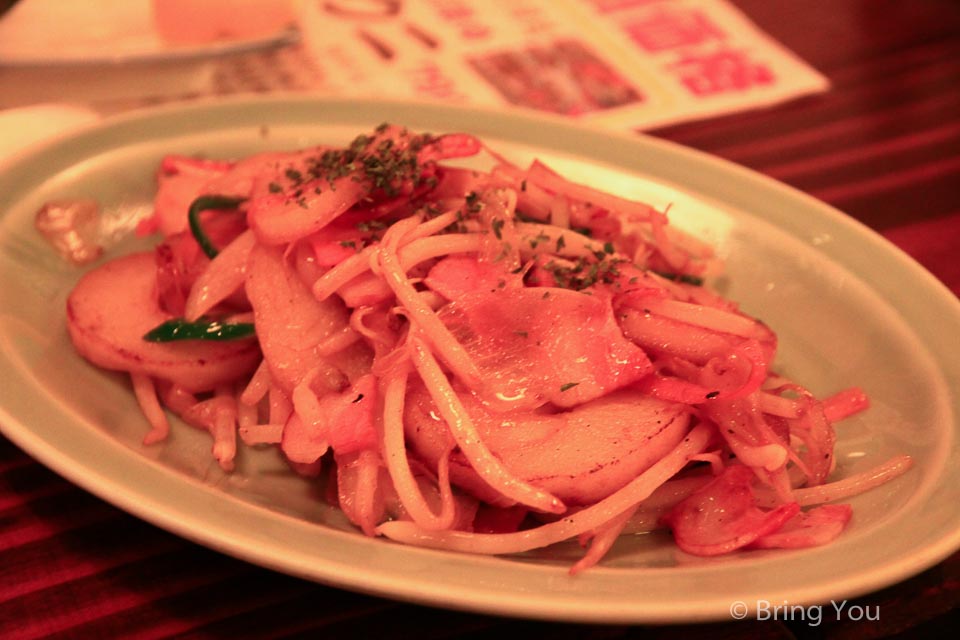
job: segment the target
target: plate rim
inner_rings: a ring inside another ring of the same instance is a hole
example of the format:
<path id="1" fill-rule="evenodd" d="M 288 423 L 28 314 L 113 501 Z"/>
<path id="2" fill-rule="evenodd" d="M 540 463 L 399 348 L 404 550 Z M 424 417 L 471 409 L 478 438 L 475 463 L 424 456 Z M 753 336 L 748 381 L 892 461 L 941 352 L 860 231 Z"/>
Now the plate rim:
<path id="1" fill-rule="evenodd" d="M 487 117 L 502 126 L 524 124 L 546 128 L 557 137 L 564 133 L 576 140 L 600 140 L 629 149 L 657 149 L 660 155 L 711 169 L 735 178 L 729 182 L 745 183 L 819 212 L 848 233 L 853 233 L 892 260 L 937 297 L 960 328 L 960 303 L 948 288 L 898 248 L 871 229 L 822 202 L 763 175 L 708 154 L 649 136 L 635 136 L 590 128 L 555 117 L 473 108 L 454 107 L 433 103 L 305 96 L 243 96 L 235 98 L 197 101 L 142 110 L 101 121 L 61 139 L 27 150 L 0 164 L 0 186 L 4 185 L 8 173 L 33 161 L 71 144 L 81 149 L 104 131 L 121 132 L 153 121 L 188 116 L 232 116 L 255 109 L 300 109 L 312 105 L 345 112 L 392 112 L 443 115 L 440 119 L 476 120 Z M 17 419 L 0 405 L 0 430 L 13 442 L 51 468 L 78 485 L 126 511 L 178 535 L 266 567 L 333 586 L 427 605 L 522 617 L 589 622 L 657 623 L 731 619 L 718 609 L 718 601 L 696 607 L 680 602 L 675 610 L 624 609 L 619 605 L 588 611 L 579 610 L 566 598 L 544 603 L 541 598 L 499 601 L 462 597 L 453 602 L 435 588 L 410 589 L 411 584 L 360 576 L 333 580 L 333 572 L 325 577 L 293 570 L 287 563 L 280 566 L 274 557 L 254 557 L 234 539 L 220 546 L 164 511 L 151 512 L 123 492 L 111 491 L 91 479 L 88 469 L 71 465 L 64 452 L 31 432 L 27 424 L 16 429 Z M 960 527 L 923 552 L 913 555 L 910 563 L 896 565 L 847 586 L 844 593 L 851 597 L 880 588 L 935 564 L 960 547 Z M 956 418 L 960 404 L 953 384 L 952 412 L 953 422 L 951 455 L 956 456 Z M 618 168 L 663 178 L 662 172 L 612 162 Z M 942 373 L 955 384 L 960 378 L 959 366 Z M 437 552 L 402 547 L 415 555 L 434 557 Z M 258 509 L 277 517 L 277 513 L 248 503 L 245 508 Z M 9 197 L 0 188 L 0 211 Z M 599 568 L 598 573 L 611 573 L 619 570 Z M 530 141 L 520 141 L 531 146 L 544 146 Z M 792 236 L 797 234 L 775 225 Z M 703 190 L 693 190 L 698 195 L 704 195 Z M 564 149 L 575 143 L 565 142 Z M 795 603 L 805 598 L 791 598 Z"/>
<path id="2" fill-rule="evenodd" d="M 88 56 L 65 55 L 40 57 L 19 55 L 9 56 L 0 56 L 0 69 L 16 70 L 79 69 L 95 69 L 99 67 L 119 67 L 125 65 L 167 64 L 192 62 L 257 52 L 293 45 L 301 39 L 300 31 L 292 25 L 274 32 L 260 36 L 220 40 L 206 43 L 183 45 L 172 45 L 166 48 L 147 48 Z"/>

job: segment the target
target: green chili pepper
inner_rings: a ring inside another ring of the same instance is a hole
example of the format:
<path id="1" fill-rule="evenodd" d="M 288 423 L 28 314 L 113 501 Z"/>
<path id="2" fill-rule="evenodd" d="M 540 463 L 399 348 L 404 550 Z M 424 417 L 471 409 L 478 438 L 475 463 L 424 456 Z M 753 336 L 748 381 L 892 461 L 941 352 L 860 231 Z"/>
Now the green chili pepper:
<path id="1" fill-rule="evenodd" d="M 183 340 L 211 340 L 220 341 L 247 338 L 255 335 L 255 325 L 251 323 L 227 323 L 202 319 L 195 322 L 189 322 L 182 318 L 177 318 L 162 323 L 144 335 L 142 339 L 152 342 L 167 342 Z"/>
<path id="2" fill-rule="evenodd" d="M 189 207 L 188 214 L 189 226 L 194 237 L 205 254 L 212 259 L 220 252 L 213 244 L 204 231 L 200 223 L 200 213 L 209 210 L 235 210 L 247 198 L 218 195 L 203 195 L 195 199 Z"/>

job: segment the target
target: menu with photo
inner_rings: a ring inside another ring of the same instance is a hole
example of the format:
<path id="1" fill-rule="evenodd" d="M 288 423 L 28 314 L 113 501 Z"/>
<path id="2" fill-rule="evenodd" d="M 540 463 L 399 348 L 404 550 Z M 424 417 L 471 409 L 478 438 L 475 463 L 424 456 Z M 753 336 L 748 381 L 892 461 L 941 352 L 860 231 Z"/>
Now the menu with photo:
<path id="1" fill-rule="evenodd" d="M 276 65 L 292 84 L 338 95 L 430 99 L 451 103 L 536 109 L 619 129 L 640 129 L 761 106 L 828 89 L 825 78 L 759 29 L 725 0 L 327 0 L 305 4 L 301 27 L 304 38 L 296 59 Z"/>

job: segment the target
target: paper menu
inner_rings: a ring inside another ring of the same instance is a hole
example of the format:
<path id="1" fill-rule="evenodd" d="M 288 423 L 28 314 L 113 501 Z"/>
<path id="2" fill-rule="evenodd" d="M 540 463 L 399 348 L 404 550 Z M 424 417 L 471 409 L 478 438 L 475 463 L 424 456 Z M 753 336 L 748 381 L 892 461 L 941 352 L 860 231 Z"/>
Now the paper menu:
<path id="1" fill-rule="evenodd" d="M 307 0 L 302 23 L 303 49 L 315 68 L 310 88 L 338 95 L 423 99 L 454 103 L 541 110 L 619 129 L 643 129 L 772 104 L 827 89 L 826 79 L 764 33 L 728 2 L 719 0 Z"/>

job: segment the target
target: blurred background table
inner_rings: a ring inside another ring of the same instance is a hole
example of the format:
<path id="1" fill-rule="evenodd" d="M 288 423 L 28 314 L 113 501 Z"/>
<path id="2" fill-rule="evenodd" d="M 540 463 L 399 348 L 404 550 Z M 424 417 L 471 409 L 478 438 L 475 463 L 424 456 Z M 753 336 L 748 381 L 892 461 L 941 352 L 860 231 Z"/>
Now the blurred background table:
<path id="1" fill-rule="evenodd" d="M 574 638 L 708 638 L 720 637 L 811 638 L 938 637 L 960 619 L 960 555 L 956 554 L 918 576 L 854 601 L 880 610 L 880 621 L 865 623 L 826 619 L 817 628 L 802 622 L 731 622 L 675 627 L 594 626 L 532 622 L 432 609 L 341 591 L 268 571 L 202 548 L 134 518 L 62 480 L 0 436 L 0 638 L 67 637 L 371 637 L 450 638 L 512 633 L 529 637 Z M 927 268 L 956 294 L 960 292 L 960 97 L 960 4 L 953 0 L 733 0 L 761 28 L 830 79 L 831 90 L 775 107 L 658 129 L 649 133 L 727 158 L 789 184 L 836 207 L 884 235 Z"/>

